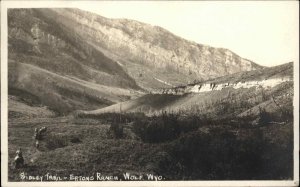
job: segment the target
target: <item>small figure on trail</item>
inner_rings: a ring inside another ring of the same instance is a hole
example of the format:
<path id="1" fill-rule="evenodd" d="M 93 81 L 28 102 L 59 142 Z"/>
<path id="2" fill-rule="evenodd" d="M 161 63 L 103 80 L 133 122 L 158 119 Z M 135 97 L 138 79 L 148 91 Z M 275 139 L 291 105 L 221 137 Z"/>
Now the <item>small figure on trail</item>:
<path id="1" fill-rule="evenodd" d="M 39 129 L 37 128 L 35 128 L 34 136 L 35 142 L 35 147 L 38 148 L 39 148 L 39 142 L 42 138 L 43 133 L 46 132 L 47 128 L 45 127 L 43 127 Z"/>
<path id="2" fill-rule="evenodd" d="M 34 135 L 34 137 L 36 140 L 39 139 L 39 133 L 37 128 L 35 128 Z"/>
<path id="3" fill-rule="evenodd" d="M 41 140 L 42 136 L 46 131 L 48 129 L 45 127 L 43 127 L 39 129 L 37 128 L 35 128 L 34 138 L 38 140 Z"/>
<path id="4" fill-rule="evenodd" d="M 39 140 L 36 140 L 35 142 L 35 146 L 38 150 L 39 146 Z"/>
<path id="5" fill-rule="evenodd" d="M 39 130 L 36 128 L 35 129 L 34 135 L 35 143 L 35 147 L 38 148 L 39 148 L 39 140 L 41 139 L 40 136 Z"/>
<path id="6" fill-rule="evenodd" d="M 24 166 L 24 157 L 23 159 L 21 148 L 19 148 L 16 152 L 17 155 L 16 156 L 14 160 L 15 168 L 16 169 L 20 168 Z"/>

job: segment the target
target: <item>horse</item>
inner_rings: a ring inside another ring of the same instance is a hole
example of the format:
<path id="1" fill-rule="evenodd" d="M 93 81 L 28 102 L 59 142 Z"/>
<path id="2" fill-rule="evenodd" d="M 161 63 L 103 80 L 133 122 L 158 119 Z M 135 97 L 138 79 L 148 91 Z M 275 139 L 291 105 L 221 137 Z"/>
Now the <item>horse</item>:
<path id="1" fill-rule="evenodd" d="M 36 140 L 41 140 L 41 138 L 42 134 L 46 132 L 47 128 L 45 127 L 43 127 L 39 129 L 37 128 L 35 128 L 34 137 Z"/>

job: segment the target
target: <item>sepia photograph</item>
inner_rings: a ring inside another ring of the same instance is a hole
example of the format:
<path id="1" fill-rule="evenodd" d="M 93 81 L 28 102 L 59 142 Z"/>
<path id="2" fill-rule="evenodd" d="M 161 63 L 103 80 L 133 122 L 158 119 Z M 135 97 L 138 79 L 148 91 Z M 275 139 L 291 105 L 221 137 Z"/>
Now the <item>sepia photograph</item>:
<path id="1" fill-rule="evenodd" d="M 116 186 L 299 186 L 299 1 L 293 1 L 76 1 L 1 1 L 1 180 L 1 186 Z"/>

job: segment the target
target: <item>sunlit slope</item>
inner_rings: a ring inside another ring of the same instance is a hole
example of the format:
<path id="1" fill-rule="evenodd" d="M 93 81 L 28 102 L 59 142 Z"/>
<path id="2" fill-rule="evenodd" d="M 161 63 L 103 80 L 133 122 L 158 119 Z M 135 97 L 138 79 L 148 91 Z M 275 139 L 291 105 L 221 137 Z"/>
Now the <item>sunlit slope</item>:
<path id="1" fill-rule="evenodd" d="M 103 17 L 99 15 L 76 9 L 37 9 L 36 12 L 40 17 L 54 23 L 72 36 L 84 43 L 78 45 L 86 45 L 100 51 L 106 56 L 115 61 L 134 79 L 139 86 L 145 89 L 150 90 L 161 87 L 169 87 L 169 85 L 175 85 L 186 84 L 197 80 L 217 77 L 243 71 L 247 71 L 260 68 L 262 67 L 249 60 L 243 58 L 228 49 L 220 48 L 216 48 L 206 45 L 198 44 L 194 42 L 183 39 L 162 28 L 133 20 L 125 19 L 111 19 Z"/>
<path id="2" fill-rule="evenodd" d="M 76 109 L 94 109 L 104 107 L 119 102 L 134 98 L 140 89 L 135 82 L 124 70 L 117 62 L 106 56 L 100 51 L 86 42 L 86 40 L 74 32 L 72 28 L 68 28 L 54 20 L 47 13 L 47 9 L 10 9 L 8 12 L 8 56 L 9 94 L 16 94 L 21 98 L 26 95 L 39 100 L 42 104 L 59 113 L 66 114 Z"/>
<path id="3" fill-rule="evenodd" d="M 32 65 L 21 63 L 9 62 L 8 67 L 9 75 L 8 79 L 9 89 L 9 94 L 16 95 L 20 97 L 30 97 L 35 100 L 59 113 L 66 114 L 77 109 L 94 109 L 107 106 L 118 102 L 130 99 L 134 95 L 140 94 L 132 90 L 105 86 L 91 83 L 71 77 L 59 75 Z"/>

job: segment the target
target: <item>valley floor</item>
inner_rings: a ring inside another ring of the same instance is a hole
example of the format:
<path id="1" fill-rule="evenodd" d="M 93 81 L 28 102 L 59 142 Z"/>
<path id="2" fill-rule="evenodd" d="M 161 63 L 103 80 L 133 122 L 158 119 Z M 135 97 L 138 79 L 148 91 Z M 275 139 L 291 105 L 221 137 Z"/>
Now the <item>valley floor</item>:
<path id="1" fill-rule="evenodd" d="M 155 145 L 141 143 L 141 142 L 130 137 L 123 139 L 116 140 L 111 137 L 108 132 L 109 128 L 109 124 L 102 123 L 96 120 L 88 119 L 75 119 L 71 117 L 62 117 L 58 118 L 36 118 L 30 121 L 23 121 L 20 119 L 14 120 L 10 120 L 8 129 L 9 135 L 9 180 L 20 180 L 20 173 L 25 172 L 32 176 L 49 174 L 69 177 L 70 174 L 86 176 L 94 175 L 97 172 L 107 176 L 119 174 L 127 172 L 134 174 L 146 173 L 147 169 L 137 163 L 141 155 L 145 155 L 155 148 Z M 13 159 L 16 151 L 19 147 L 22 148 L 23 154 L 25 161 L 26 167 L 15 170 L 13 167 Z M 38 149 L 34 146 L 35 142 L 33 138 L 34 128 L 47 127 L 47 134 L 41 142 Z M 131 135 L 129 131 L 128 136 Z"/>
<path id="2" fill-rule="evenodd" d="M 11 100 L 9 110 L 10 114 L 8 128 L 8 154 L 9 158 L 8 169 L 9 181 L 21 181 L 23 176 L 44 176 L 44 181 L 48 175 L 60 176 L 62 180 L 75 180 L 74 176 L 83 176 L 87 178 L 76 178 L 76 180 L 91 180 L 91 175 L 95 181 L 98 173 L 99 180 L 126 180 L 123 174 L 128 173 L 137 176 L 132 180 L 148 180 L 147 174 L 160 176 L 159 180 L 217 180 L 240 179 L 291 179 L 293 174 L 293 142 L 293 123 L 279 123 L 252 127 L 248 125 L 234 123 L 224 127 L 221 121 L 210 122 L 195 129 L 179 133 L 178 136 L 161 142 L 155 142 L 139 137 L 135 130 L 134 120 L 121 122 L 124 128 L 124 136 L 116 139 L 109 128 L 120 115 L 112 114 L 113 121 L 105 117 L 96 119 L 84 118 L 76 118 L 72 116 L 57 117 L 45 108 L 28 106 L 34 114 L 38 111 L 45 115 L 31 116 L 27 114 L 17 116 Z M 18 169 L 14 169 L 13 162 L 17 148 L 22 148 L 25 163 L 25 167 Z M 34 128 L 47 127 L 47 131 L 38 149 L 34 145 Z M 147 132 L 167 132 L 163 127 L 158 131 L 154 129 Z M 143 125 L 145 119 L 140 119 L 141 127 L 148 127 Z M 118 178 L 109 178 L 111 175 Z M 164 134 L 156 137 L 161 138 Z M 25 181 L 30 180 L 25 177 Z"/>

